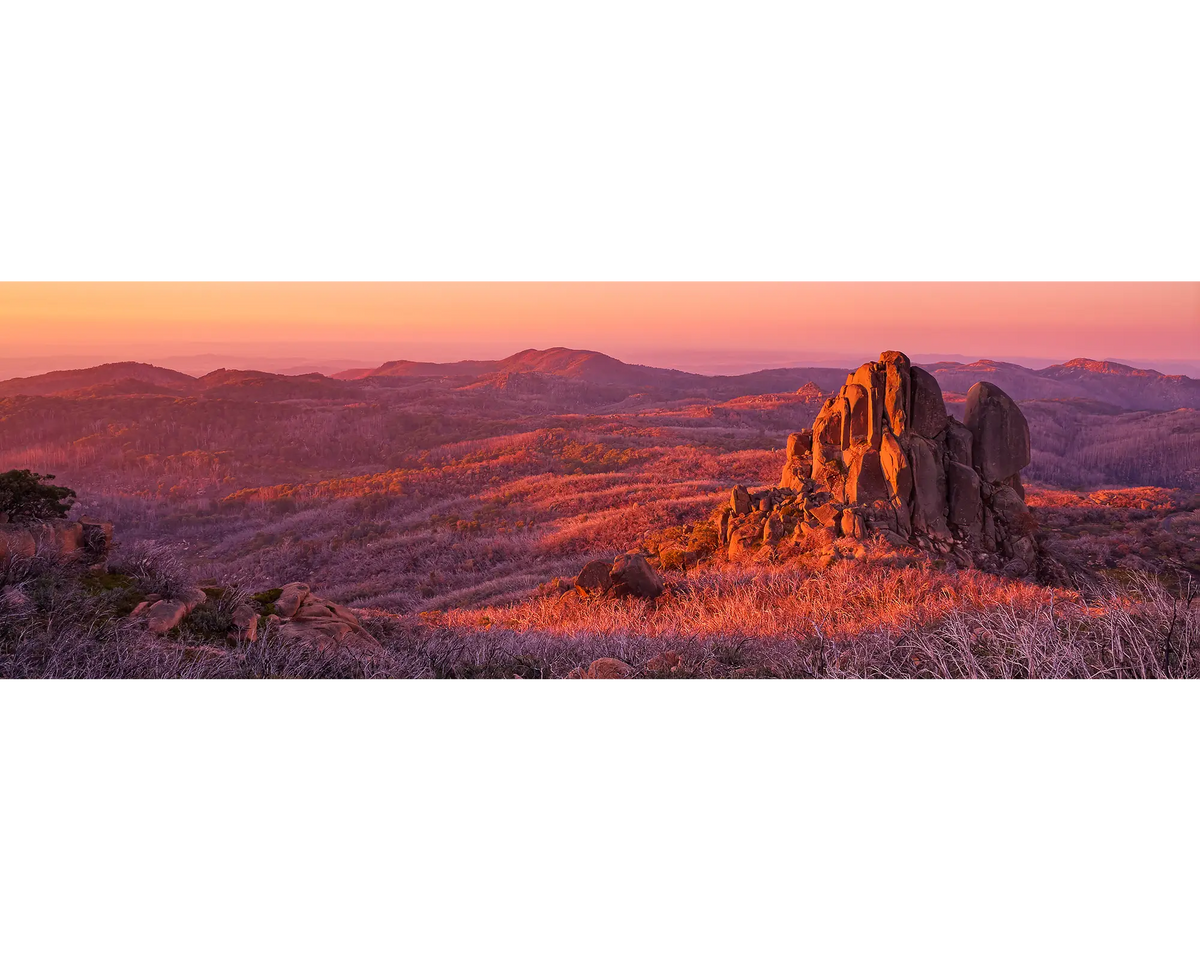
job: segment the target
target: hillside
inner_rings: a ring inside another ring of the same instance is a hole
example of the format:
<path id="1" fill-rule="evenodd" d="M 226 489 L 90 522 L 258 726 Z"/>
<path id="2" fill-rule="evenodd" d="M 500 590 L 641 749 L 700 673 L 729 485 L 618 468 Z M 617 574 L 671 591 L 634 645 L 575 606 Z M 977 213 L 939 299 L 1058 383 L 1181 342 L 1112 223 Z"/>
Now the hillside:
<path id="1" fill-rule="evenodd" d="M 890 372 L 864 393 L 861 368 L 835 399 L 817 386 L 773 393 L 657 400 L 624 387 L 536 370 L 443 381 L 401 377 L 384 384 L 218 370 L 184 397 L 164 393 L 0 398 L 0 465 L 49 471 L 79 492 L 79 511 L 115 522 L 116 539 L 109 571 L 55 572 L 6 534 L 0 609 L 0 675 L 557 677 L 562 676 L 1176 676 L 1200 674 L 1195 611 L 1180 616 L 1177 595 L 1187 577 L 1200 575 L 1200 410 L 1132 411 L 1090 400 L 1002 403 L 1009 422 L 1028 421 L 1031 463 L 994 484 L 972 468 L 966 476 L 987 498 L 975 521 L 961 511 L 963 432 L 986 429 L 955 403 L 931 422 L 927 408 L 944 402 L 935 386 L 911 407 L 914 438 L 904 440 L 900 413 L 887 413 L 912 464 L 887 467 L 885 495 L 866 494 L 870 409 L 893 406 Z M 355 649 L 295 646 L 302 626 L 276 603 L 287 587 L 321 599 L 301 619 L 328 615 L 363 632 Z M 582 577 L 589 567 L 612 579 L 623 555 L 640 557 L 661 593 L 623 597 Z M 892 489 L 911 509 L 912 535 L 878 526 Z M 182 620 L 162 635 L 138 611 L 140 603 L 180 604 Z M 835 455 L 850 465 L 833 501 L 811 495 Z M 807 429 L 811 478 L 791 470 Z M 232 629 L 248 608 L 258 639 Z M 330 388 L 355 390 L 353 397 L 291 395 Z M 941 506 L 924 514 L 926 492 Z"/>
<path id="2" fill-rule="evenodd" d="M 361 397 L 363 392 L 357 385 L 341 382 L 319 374 L 288 375 L 251 371 L 219 369 L 196 379 L 191 395 L 215 398 L 271 401 L 309 399 L 348 399 Z"/>
<path id="3" fill-rule="evenodd" d="M 336 375 L 339 379 L 371 381 L 408 378 L 445 378 L 463 386 L 493 387 L 498 384 L 539 384 L 538 393 L 555 392 L 550 382 L 540 378 L 553 377 L 617 389 L 592 394 L 614 401 L 635 394 L 645 394 L 657 397 L 707 396 L 724 400 L 741 395 L 795 390 L 813 381 L 826 390 L 835 389 L 847 371 L 825 367 L 764 370 L 735 376 L 704 375 L 671 369 L 626 363 L 596 351 L 551 348 L 544 350 L 526 350 L 500 360 L 474 360 L 449 363 L 436 363 L 399 360 L 388 362 L 372 370 L 349 370 Z"/>
<path id="4" fill-rule="evenodd" d="M 184 392 L 192 388 L 196 378 L 172 370 L 138 362 L 120 362 L 73 370 L 57 371 L 35 376 L 14 378 L 0 382 L 0 396 L 46 396 L 71 392 L 91 390 L 127 381 L 136 392 L 143 392 L 146 385 Z"/>
<path id="5" fill-rule="evenodd" d="M 220 369 L 198 378 L 144 363 L 116 363 L 0 381 L 0 396 L 56 396 L 93 397 L 154 394 L 273 400 L 385 399 L 401 389 L 409 397 L 414 389 L 431 395 L 444 389 L 467 388 L 568 404 L 571 410 L 598 409 L 635 397 L 659 401 L 704 398 L 722 401 L 737 397 L 790 392 L 811 386 L 829 393 L 838 389 L 849 371 L 825 367 L 772 368 L 739 375 L 703 375 L 672 369 L 626 363 L 596 351 L 555 348 L 544 350 L 526 350 L 498 360 L 468 360 L 446 363 L 393 360 L 370 370 L 347 370 L 330 377 L 317 373 L 296 375 Z M 1038 400 L 1092 400 L 1125 410 L 1200 409 L 1200 380 L 1103 361 L 1078 359 L 1036 370 L 1010 363 L 981 360 L 970 363 L 935 361 L 926 365 L 950 400 L 963 398 L 973 383 L 988 379 L 1019 402 Z M 567 382 L 597 388 L 562 386 Z"/>
<path id="6" fill-rule="evenodd" d="M 964 395 L 973 383 L 983 379 L 993 382 L 1019 401 L 1049 399 L 1084 399 L 1101 401 L 1129 410 L 1172 410 L 1183 407 L 1200 408 L 1200 380 L 1180 375 L 1165 375 L 1153 370 L 1142 370 L 1112 362 L 1076 359 L 1067 363 L 1036 370 L 1009 363 L 982 360 L 967 364 L 952 362 L 937 362 L 926 365 L 945 391 Z"/>

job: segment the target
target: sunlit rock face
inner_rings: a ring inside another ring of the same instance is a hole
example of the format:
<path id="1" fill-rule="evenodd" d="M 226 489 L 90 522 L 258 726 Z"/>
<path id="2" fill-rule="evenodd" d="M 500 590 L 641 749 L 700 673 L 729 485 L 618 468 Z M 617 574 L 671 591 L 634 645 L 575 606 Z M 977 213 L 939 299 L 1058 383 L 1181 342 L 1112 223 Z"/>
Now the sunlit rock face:
<path id="1" fill-rule="evenodd" d="M 780 487 L 752 494 L 737 487 L 719 521 L 721 539 L 731 558 L 759 557 L 788 538 L 801 543 L 809 533 L 825 529 L 835 535 L 863 540 L 879 536 L 898 547 L 914 547 L 952 557 L 958 563 L 1023 576 L 1036 571 L 1038 556 L 1019 473 L 1030 461 L 1029 427 L 1017 404 L 993 383 L 979 382 L 969 392 L 963 424 L 948 415 L 937 380 L 898 351 L 885 351 L 878 362 L 862 364 L 821 408 L 811 428 L 790 435 Z"/>
<path id="2" fill-rule="evenodd" d="M 39 556 L 63 563 L 85 563 L 99 568 L 105 564 L 113 542 L 113 526 L 111 522 L 85 516 L 76 521 L 58 519 L 27 525 L 18 525 L 0 521 L 0 563 L 12 558 L 31 558 Z"/>

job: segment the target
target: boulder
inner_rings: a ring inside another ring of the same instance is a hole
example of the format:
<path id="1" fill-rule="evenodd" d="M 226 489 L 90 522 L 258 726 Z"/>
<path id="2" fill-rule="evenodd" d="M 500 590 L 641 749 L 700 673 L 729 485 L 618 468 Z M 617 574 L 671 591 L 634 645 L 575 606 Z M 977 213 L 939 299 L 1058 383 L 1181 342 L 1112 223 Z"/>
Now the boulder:
<path id="1" fill-rule="evenodd" d="M 814 441 L 812 477 L 816 480 L 821 480 L 831 471 L 840 474 L 843 469 L 842 450 L 840 446 L 826 444 Z"/>
<path id="2" fill-rule="evenodd" d="M 937 446 L 930 440 L 914 434 L 908 438 L 913 480 L 912 522 L 916 531 L 941 538 L 949 538 L 949 532 L 946 522 L 947 500 L 945 475 Z"/>
<path id="3" fill-rule="evenodd" d="M 862 508 L 858 508 L 868 530 L 876 531 L 886 529 L 895 532 L 899 532 L 900 524 L 896 509 L 892 501 L 887 499 L 879 499 Z"/>
<path id="4" fill-rule="evenodd" d="M 861 453 L 851 462 L 845 486 L 845 498 L 848 503 L 866 504 L 881 498 L 890 497 L 891 493 L 881 463 L 881 455 L 877 450 L 867 447 L 861 449 Z"/>
<path id="5" fill-rule="evenodd" d="M 1017 529 L 1023 522 L 1023 518 L 1027 516 L 1029 512 L 1028 507 L 1020 496 L 1012 487 L 1005 485 L 997 485 L 994 490 L 990 504 L 991 508 L 997 519 L 1010 529 Z"/>
<path id="6" fill-rule="evenodd" d="M 767 517 L 764 527 L 762 542 L 766 545 L 774 545 L 784 538 L 785 531 L 784 524 L 781 516 L 777 514 L 772 514 Z"/>
<path id="7" fill-rule="evenodd" d="M 361 625 L 356 615 L 348 608 L 312 594 L 307 584 L 295 582 L 285 586 L 279 600 L 275 601 L 276 613 L 267 618 L 268 628 L 264 635 L 264 640 L 308 648 L 321 652 L 333 652 L 347 650 L 366 655 L 381 653 L 383 648 Z M 248 622 L 251 610 L 239 608 L 240 614 L 235 610 L 235 628 L 241 632 L 243 639 L 254 640 L 257 636 L 257 621 L 252 627 Z"/>
<path id="8" fill-rule="evenodd" d="M 849 508 L 841 514 L 839 523 L 842 536 L 865 539 L 867 527 L 861 512 L 855 508 Z"/>
<path id="9" fill-rule="evenodd" d="M 906 503 L 910 499 L 912 488 L 912 472 L 905 454 L 899 442 L 890 431 L 884 433 L 880 451 L 880 464 L 891 495 Z"/>
<path id="10" fill-rule="evenodd" d="M 189 588 L 177 599 L 184 604 L 186 613 L 190 613 L 199 605 L 207 601 L 208 597 L 204 591 L 198 588 Z"/>
<path id="11" fill-rule="evenodd" d="M 585 565 L 575 580 L 575 588 L 583 596 L 597 597 L 602 596 L 611 590 L 613 586 L 613 582 L 610 572 L 612 564 L 602 560 L 594 560 Z"/>
<path id="12" fill-rule="evenodd" d="M 840 427 L 840 438 L 839 445 L 844 449 L 851 447 L 851 435 L 850 406 L 848 398 L 843 394 L 837 399 L 838 419 Z"/>
<path id="13" fill-rule="evenodd" d="M 368 655 L 382 652 L 382 648 L 377 641 L 358 624 L 352 624 L 338 618 L 331 617 L 324 619 L 294 620 L 280 620 L 269 634 L 270 638 L 276 642 L 314 649 L 318 652 L 333 652 L 345 650 Z"/>
<path id="14" fill-rule="evenodd" d="M 865 391 L 868 399 L 867 412 L 867 429 L 866 442 L 877 450 L 881 441 L 884 413 L 884 396 L 886 385 L 886 369 L 882 364 L 868 363 L 862 365 L 851 376 L 851 382 L 846 386 L 857 385 Z"/>
<path id="15" fill-rule="evenodd" d="M 911 387 L 910 414 L 908 429 L 918 436 L 930 439 L 937 437 L 945 427 L 947 416 L 940 386 L 934 376 L 918 366 L 910 369 Z"/>
<path id="16" fill-rule="evenodd" d="M 840 516 L 842 510 L 841 506 L 833 502 L 828 502 L 811 508 L 808 512 L 821 526 L 830 527 L 835 526 Z"/>
<path id="17" fill-rule="evenodd" d="M 982 515 L 983 505 L 980 490 L 980 481 L 977 473 L 967 465 L 951 460 L 946 467 L 946 479 L 949 503 L 948 522 L 977 534 L 982 531 Z"/>
<path id="18" fill-rule="evenodd" d="M 861 384 L 853 383 L 842 388 L 849 406 L 850 418 L 849 440 L 851 444 L 867 443 L 870 435 L 871 411 L 869 394 Z"/>
<path id="19" fill-rule="evenodd" d="M 41 529 L 41 539 L 46 549 L 54 556 L 63 560 L 76 559 L 84 550 L 84 529 L 82 523 L 63 520 L 56 520 L 43 525 Z"/>
<path id="20" fill-rule="evenodd" d="M 539 596 L 555 598 L 560 597 L 565 593 L 569 592 L 574 593 L 575 587 L 575 582 L 574 578 L 554 577 L 549 581 L 541 585 L 538 590 Z"/>
<path id="21" fill-rule="evenodd" d="M 1010 552 L 1014 558 L 1022 561 L 1031 572 L 1035 569 L 1037 562 L 1037 548 L 1033 536 L 1018 536 L 1011 541 Z"/>
<path id="22" fill-rule="evenodd" d="M 970 430 L 953 418 L 947 418 L 944 438 L 948 456 L 950 460 L 955 461 L 973 469 L 974 464 L 972 451 L 973 443 L 973 436 Z"/>
<path id="23" fill-rule="evenodd" d="M 187 606 L 182 600 L 159 600 L 150 606 L 147 612 L 149 629 L 156 634 L 164 634 L 181 623 L 189 611 Z"/>
<path id="24" fill-rule="evenodd" d="M 814 460 L 819 445 L 825 445 L 840 448 L 842 444 L 842 432 L 841 397 L 836 397 L 826 402 L 814 423 L 813 430 L 813 438 Z"/>
<path id="25" fill-rule="evenodd" d="M 253 642 L 257 638 L 258 616 L 257 612 L 250 606 L 243 604 L 235 608 L 232 614 L 234 628 L 231 632 L 233 639 L 249 642 Z"/>
<path id="26" fill-rule="evenodd" d="M 617 558 L 610 571 L 616 596 L 633 596 L 645 599 L 656 599 L 663 592 L 664 586 L 660 575 L 651 568 L 642 553 L 632 551 Z"/>
<path id="27" fill-rule="evenodd" d="M 1016 403 L 996 385 L 984 381 L 974 384 L 968 393 L 964 414 L 964 424 L 972 433 L 973 465 L 985 481 L 996 482 L 1016 474 L 1030 463 L 1030 439 L 1028 422 Z"/>
<path id="28" fill-rule="evenodd" d="M 300 582 L 292 582 L 282 587 L 280 596 L 274 603 L 276 616 L 286 619 L 293 617 L 310 592 L 310 588 L 308 584 Z"/>
<path id="29" fill-rule="evenodd" d="M 356 618 L 344 607 L 340 608 L 332 602 L 310 594 L 305 599 L 292 617 L 293 620 L 302 621 L 318 621 L 334 619 L 357 623 Z M 348 617 L 339 612 L 339 610 L 348 615 Z"/>
<path id="30" fill-rule="evenodd" d="M 733 514 L 739 516 L 751 512 L 752 508 L 751 500 L 747 489 L 743 486 L 738 486 L 734 487 L 731 493 L 731 506 Z"/>
<path id="31" fill-rule="evenodd" d="M 0 560 L 11 558 L 32 558 L 36 552 L 36 542 L 31 532 L 27 529 L 9 524 L 0 524 Z"/>
<path id="32" fill-rule="evenodd" d="M 880 362 L 884 367 L 885 372 L 884 395 L 884 412 L 892 432 L 898 436 L 902 435 L 907 430 L 911 390 L 911 365 L 907 356 L 899 351 L 886 351 L 880 355 Z"/>
<path id="33" fill-rule="evenodd" d="M 807 455 L 811 457 L 813 437 L 813 432 L 810 428 L 791 434 L 788 439 L 786 449 L 786 455 L 788 459 Z"/>
<path id="34" fill-rule="evenodd" d="M 786 462 L 781 476 L 780 487 L 795 490 L 801 489 L 805 481 L 811 479 L 813 463 L 810 454 L 802 457 L 790 457 Z"/>
<path id="35" fill-rule="evenodd" d="M 762 541 L 764 522 L 752 522 L 740 525 L 731 530 L 729 538 L 728 559 L 732 561 L 748 558 L 756 553 Z"/>

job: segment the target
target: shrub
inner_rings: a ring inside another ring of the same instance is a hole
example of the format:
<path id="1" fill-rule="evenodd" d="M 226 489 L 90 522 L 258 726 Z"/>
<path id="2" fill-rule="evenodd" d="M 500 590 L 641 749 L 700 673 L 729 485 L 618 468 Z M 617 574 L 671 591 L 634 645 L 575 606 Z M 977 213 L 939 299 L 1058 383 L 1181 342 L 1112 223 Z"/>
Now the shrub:
<path id="1" fill-rule="evenodd" d="M 112 560 L 111 567 L 114 572 L 129 575 L 144 594 L 156 594 L 164 598 L 178 598 L 194 586 L 194 576 L 186 560 L 171 546 L 150 541 L 143 541 L 134 544 Z"/>
<path id="2" fill-rule="evenodd" d="M 75 492 L 71 489 L 43 482 L 53 480 L 54 475 L 42 475 L 26 469 L 15 469 L 0 474 L 0 518 L 6 518 L 9 523 L 32 523 L 66 516 L 75 500 Z"/>

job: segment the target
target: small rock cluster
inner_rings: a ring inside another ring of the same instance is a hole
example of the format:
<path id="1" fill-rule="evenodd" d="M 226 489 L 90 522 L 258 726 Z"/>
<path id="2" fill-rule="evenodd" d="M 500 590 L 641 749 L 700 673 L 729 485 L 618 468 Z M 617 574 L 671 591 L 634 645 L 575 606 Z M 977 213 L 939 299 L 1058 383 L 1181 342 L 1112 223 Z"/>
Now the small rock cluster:
<path id="1" fill-rule="evenodd" d="M 181 598 L 165 599 L 155 595 L 150 596 L 135 607 L 130 616 L 135 617 L 146 615 L 148 628 L 154 633 L 163 635 L 177 626 L 198 606 L 208 600 L 207 593 L 197 588 L 189 589 Z"/>
<path id="2" fill-rule="evenodd" d="M 278 589 L 278 596 L 268 608 L 273 611 L 263 616 L 249 603 L 239 604 L 232 612 L 233 625 L 228 639 L 251 642 L 258 639 L 260 627 L 270 630 L 271 640 L 311 647 L 319 651 L 336 648 L 353 648 L 365 652 L 378 652 L 379 644 L 361 625 L 355 614 L 347 608 L 313 594 L 307 584 L 295 582 Z M 209 598 L 203 589 L 193 588 L 180 597 L 169 599 L 150 596 L 133 610 L 131 617 L 146 617 L 146 625 L 154 633 L 162 635 L 183 624 L 188 616 Z"/>
<path id="3" fill-rule="evenodd" d="M 85 516 L 76 521 L 56 520 L 25 526 L 0 522 L 0 562 L 13 558 L 32 558 L 39 555 L 51 557 L 63 563 L 83 563 L 94 569 L 102 569 L 106 563 L 113 541 L 113 523 Z"/>
<path id="4" fill-rule="evenodd" d="M 350 609 L 314 595 L 307 583 L 293 582 L 284 586 L 279 597 L 274 604 L 276 611 L 265 619 L 273 628 L 273 635 L 279 640 L 312 647 L 320 651 L 340 647 L 354 648 L 366 652 L 379 652 L 381 648 L 376 640 L 362 627 L 357 617 Z"/>
<path id="5" fill-rule="evenodd" d="M 559 589 L 565 594 L 573 588 L 577 595 L 589 599 L 630 596 L 651 600 L 660 596 L 664 589 L 664 583 L 659 573 L 652 568 L 641 551 L 633 550 L 619 556 L 611 563 L 601 560 L 593 561 L 585 565 L 573 581 L 558 580 Z"/>
<path id="6" fill-rule="evenodd" d="M 754 492 L 738 485 L 718 517 L 720 543 L 731 560 L 768 559 L 786 539 L 801 545 L 816 530 L 860 541 L 878 536 L 897 547 L 913 547 L 953 558 L 959 565 L 1023 576 L 1037 571 L 1038 551 L 1019 473 L 1030 461 L 1029 427 L 1017 404 L 999 388 L 987 382 L 976 383 L 969 392 L 962 424 L 947 413 L 940 388 L 935 378 L 898 351 L 887 351 L 849 375 L 844 386 L 820 410 L 811 429 L 790 435 L 780 487 Z"/>

